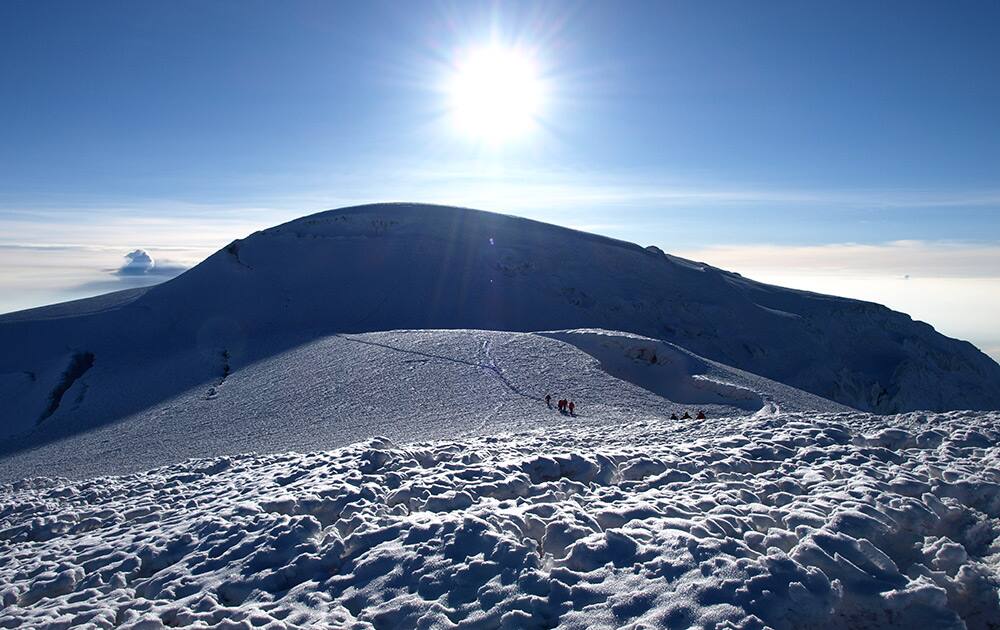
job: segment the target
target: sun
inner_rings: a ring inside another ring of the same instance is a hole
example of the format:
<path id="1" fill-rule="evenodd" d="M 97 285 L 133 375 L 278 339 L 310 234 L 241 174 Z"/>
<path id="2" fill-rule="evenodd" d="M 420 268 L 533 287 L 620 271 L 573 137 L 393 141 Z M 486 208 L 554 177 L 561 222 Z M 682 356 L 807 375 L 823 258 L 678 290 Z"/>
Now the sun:
<path id="1" fill-rule="evenodd" d="M 451 115 L 456 128 L 467 137 L 490 144 L 500 144 L 523 136 L 536 126 L 542 103 L 543 89 L 531 56 L 517 50 L 493 46 L 470 51 L 456 64 L 449 88 Z"/>

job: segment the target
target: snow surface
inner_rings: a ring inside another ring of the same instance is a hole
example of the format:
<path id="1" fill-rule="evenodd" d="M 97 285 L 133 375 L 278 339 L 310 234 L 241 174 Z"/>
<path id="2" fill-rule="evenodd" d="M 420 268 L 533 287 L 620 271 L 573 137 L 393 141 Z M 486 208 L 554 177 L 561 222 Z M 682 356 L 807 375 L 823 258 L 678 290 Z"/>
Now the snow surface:
<path id="1" fill-rule="evenodd" d="M 940 415 L 787 414 L 716 418 L 696 423 L 673 423 L 657 418 L 614 424 L 592 423 L 403 445 L 384 437 L 333 451 L 238 456 L 193 460 L 139 474 L 77 481 L 38 478 L 0 486 L 0 628 L 296 628 L 643 628 L 996 628 L 1000 622 L 1000 413 L 954 412 Z"/>
<path id="2" fill-rule="evenodd" d="M 778 381 L 852 407 L 884 413 L 919 409 L 1000 408 L 1000 365 L 969 344 L 941 336 L 929 326 L 880 305 L 763 285 L 710 266 L 666 255 L 660 250 L 518 218 L 458 208 L 404 204 L 377 204 L 315 214 L 235 241 L 187 272 L 156 287 L 0 316 L 0 435 L 20 433 L 34 422 L 47 440 L 57 437 L 52 427 L 87 420 L 86 400 L 100 389 L 94 375 L 115 371 L 128 407 L 102 415 L 101 424 L 116 420 L 216 379 L 222 354 L 244 365 L 333 334 L 406 329 L 468 329 L 532 331 L 574 328 L 621 330 L 671 342 L 703 357 Z M 75 369 L 92 359 L 92 368 L 80 374 Z"/>
<path id="3" fill-rule="evenodd" d="M 876 415 L 855 411 L 1000 407 L 1000 366 L 972 347 L 877 305 L 767 286 L 660 251 L 530 221 L 462 209 L 401 204 L 368 206 L 314 215 L 234 242 L 185 274 L 161 285 L 0 316 L 0 610 L 0 628 L 585 628 L 922 628 L 1000 628 L 1000 411 Z M 543 402 L 545 394 L 575 400 L 579 416 L 563 415 Z M 707 420 L 669 418 L 703 409 Z"/>
<path id="4" fill-rule="evenodd" d="M 565 422 L 627 422 L 635 416 L 662 417 L 703 409 L 711 416 L 743 414 L 768 406 L 791 410 L 841 411 L 848 408 L 769 380 L 709 362 L 664 343 L 632 335 L 602 331 L 568 331 L 539 334 L 476 331 L 397 331 L 324 337 L 244 364 L 235 351 L 225 356 L 220 352 L 146 365 L 139 371 L 101 362 L 100 357 L 62 395 L 59 409 L 36 426 L 33 413 L 23 435 L 0 442 L 0 481 L 36 475 L 75 477 L 141 471 L 190 458 L 244 453 L 331 448 L 381 435 L 398 442 L 498 432 Z M 183 392 L 172 395 L 150 386 L 190 372 L 190 365 L 203 365 L 204 376 Z M 579 417 L 570 420 L 544 404 L 545 394 L 575 399 Z M 655 365 L 648 360 L 654 352 L 660 358 Z"/>

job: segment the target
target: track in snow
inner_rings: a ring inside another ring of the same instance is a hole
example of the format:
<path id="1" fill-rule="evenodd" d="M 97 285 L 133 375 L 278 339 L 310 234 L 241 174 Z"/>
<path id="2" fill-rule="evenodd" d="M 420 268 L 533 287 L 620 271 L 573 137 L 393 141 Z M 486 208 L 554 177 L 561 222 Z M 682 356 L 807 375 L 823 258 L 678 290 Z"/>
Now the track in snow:
<path id="1" fill-rule="evenodd" d="M 570 421 L 543 404 L 546 393 L 575 400 L 590 421 L 611 424 L 629 423 L 637 417 L 669 417 L 671 413 L 704 407 L 712 416 L 750 414 L 742 398 L 727 399 L 712 394 L 713 405 L 683 398 L 675 401 L 608 373 L 609 356 L 598 360 L 569 343 L 538 334 L 479 331 L 396 331 L 361 335 L 335 335 L 243 365 L 231 358 L 220 368 L 217 348 L 207 354 L 206 382 L 107 424 L 102 424 L 146 376 L 101 372 L 101 361 L 87 372 L 87 396 L 68 417 L 52 416 L 49 431 L 63 430 L 62 439 L 38 443 L 33 436 L 0 442 L 0 481 L 38 475 L 77 477 L 138 471 L 195 457 L 332 448 L 382 435 L 398 443 L 557 425 Z M 754 375 L 698 363 L 708 376 L 733 382 L 735 391 L 759 392 L 790 410 L 840 410 L 844 407 Z M 629 367 L 625 374 L 661 374 L 657 378 L 691 380 L 687 372 L 673 373 L 664 365 L 651 366 L 633 358 L 629 351 L 659 343 L 640 337 L 600 333 L 621 346 L 612 364 Z M 144 370 L 174 373 L 186 365 L 145 366 Z M 574 341 L 578 333 L 568 332 L 564 337 Z M 591 340 L 596 333 L 580 333 Z M 691 387 L 677 390 L 686 395 Z"/>

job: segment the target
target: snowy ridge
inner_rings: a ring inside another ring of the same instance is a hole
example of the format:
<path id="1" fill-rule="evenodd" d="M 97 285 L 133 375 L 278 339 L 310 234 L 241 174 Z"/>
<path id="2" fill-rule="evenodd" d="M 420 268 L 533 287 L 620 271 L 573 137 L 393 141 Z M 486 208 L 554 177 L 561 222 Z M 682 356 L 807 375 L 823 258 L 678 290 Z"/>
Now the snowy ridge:
<path id="1" fill-rule="evenodd" d="M 653 418 L 616 426 L 590 425 L 401 446 L 382 438 L 342 449 L 308 454 L 247 455 L 186 462 L 133 475 L 78 481 L 35 478 L 0 487 L 0 627 L 203 628 L 407 627 L 548 628 L 690 627 L 773 628 L 991 628 L 1000 620 L 1000 448 L 1000 413 L 953 413 L 940 415 L 786 414 L 676 424 Z"/>

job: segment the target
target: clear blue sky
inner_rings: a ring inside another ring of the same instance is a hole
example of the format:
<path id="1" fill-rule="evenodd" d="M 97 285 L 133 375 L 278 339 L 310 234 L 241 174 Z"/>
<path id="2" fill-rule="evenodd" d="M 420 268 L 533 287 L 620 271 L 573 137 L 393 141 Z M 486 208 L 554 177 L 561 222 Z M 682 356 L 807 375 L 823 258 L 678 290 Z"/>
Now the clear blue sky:
<path id="1" fill-rule="evenodd" d="M 924 247 L 1000 247 L 1000 2 L 503 2 L 66 2 L 8 0 L 0 4 L 0 242 L 28 267 L 33 246 L 85 246 L 123 254 L 133 247 L 204 252 L 248 230 L 328 207 L 375 200 L 441 201 L 521 214 L 662 246 L 667 251 L 710 252 L 714 246 L 811 246 L 921 241 Z M 446 83 L 460 53 L 492 41 L 530 51 L 546 89 L 535 132 L 499 148 L 458 136 L 448 121 Z M 0 284 L 0 304 L 26 305 L 23 290 Z M 1000 275 L 993 267 L 975 277 Z M 94 229 L 107 225 L 104 242 Z"/>

